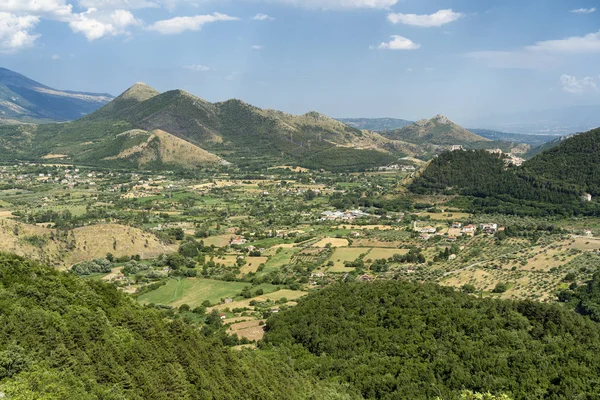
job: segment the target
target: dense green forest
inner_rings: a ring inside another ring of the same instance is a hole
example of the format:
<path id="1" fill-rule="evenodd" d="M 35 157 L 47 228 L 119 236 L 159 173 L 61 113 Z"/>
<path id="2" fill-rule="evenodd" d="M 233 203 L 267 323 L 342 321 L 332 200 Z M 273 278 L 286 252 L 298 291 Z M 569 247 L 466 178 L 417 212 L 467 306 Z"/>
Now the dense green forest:
<path id="1" fill-rule="evenodd" d="M 588 317 L 597 322 L 600 322 L 600 271 L 597 271 L 591 280 L 580 286 L 573 282 L 570 287 L 564 290 L 559 293 L 559 300 L 565 303 L 577 312 Z"/>
<path id="2" fill-rule="evenodd" d="M 568 179 L 553 171 L 561 168 L 560 164 L 555 166 L 550 161 L 544 169 L 536 158 L 526 163 L 524 167 L 506 167 L 504 158 L 480 149 L 479 151 L 464 151 L 446 152 L 434 159 L 421 175 L 412 183 L 410 190 L 417 194 L 437 193 L 450 194 L 458 194 L 469 197 L 456 202 L 473 213 L 479 211 L 520 215 L 546 216 L 555 215 L 598 215 L 600 210 L 595 203 L 582 202 L 581 198 L 585 191 L 589 189 L 589 185 L 582 184 L 583 180 Z M 587 172 L 592 177 L 597 172 L 590 166 Z"/>
<path id="3" fill-rule="evenodd" d="M 318 385 L 298 372 L 272 352 L 237 352 L 225 347 L 215 338 L 205 336 L 199 329 L 178 319 L 169 319 L 165 313 L 153 308 L 140 306 L 130 297 L 110 285 L 91 280 L 85 280 L 9 254 L 0 253 L 0 390 L 10 399 L 268 399 L 340 399 L 347 398 L 343 390 L 335 385 Z"/>
<path id="4" fill-rule="evenodd" d="M 546 179 L 551 181 L 568 182 L 574 182 L 579 189 L 595 196 L 600 194 L 600 128 L 576 135 L 561 141 L 559 145 L 541 153 L 523 165 L 523 172 L 529 176 L 536 176 L 539 180 Z"/>
<path id="5" fill-rule="evenodd" d="M 299 369 L 315 372 L 320 378 L 349 383 L 367 399 L 459 399 L 463 390 L 506 395 L 513 399 L 591 399 L 600 396 L 600 359 L 595 355 L 600 348 L 600 325 L 563 307 L 526 301 L 507 301 L 477 298 L 445 287 L 388 281 L 337 284 L 303 298 L 294 309 L 272 316 L 267 323 L 268 329 L 263 347 L 276 346 L 287 348 Z"/>

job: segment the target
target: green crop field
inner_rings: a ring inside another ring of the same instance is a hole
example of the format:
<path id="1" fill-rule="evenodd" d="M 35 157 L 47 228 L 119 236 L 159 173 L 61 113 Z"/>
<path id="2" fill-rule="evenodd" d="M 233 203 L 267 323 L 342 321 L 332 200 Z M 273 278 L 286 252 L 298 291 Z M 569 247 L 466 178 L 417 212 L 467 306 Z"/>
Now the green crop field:
<path id="1" fill-rule="evenodd" d="M 139 297 L 139 301 L 144 304 L 152 303 L 176 306 L 187 304 L 193 307 L 201 305 L 203 301 L 208 300 L 212 303 L 218 303 L 223 298 L 235 298 L 246 287 L 251 286 L 247 283 L 239 282 L 227 282 L 208 279 L 186 278 L 184 279 L 170 279 L 167 284 L 149 293 L 147 293 Z M 253 288 L 252 290 L 263 289 L 264 293 L 270 293 L 276 291 L 275 285 L 265 284 Z"/>

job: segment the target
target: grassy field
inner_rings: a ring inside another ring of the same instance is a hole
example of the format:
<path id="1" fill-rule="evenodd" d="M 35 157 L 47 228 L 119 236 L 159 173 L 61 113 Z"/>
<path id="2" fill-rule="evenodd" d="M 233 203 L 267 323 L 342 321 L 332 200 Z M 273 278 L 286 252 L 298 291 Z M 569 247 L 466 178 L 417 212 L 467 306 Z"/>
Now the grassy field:
<path id="1" fill-rule="evenodd" d="M 283 248 L 278 253 L 276 249 L 269 249 L 266 254 L 271 256 L 270 260 L 266 263 L 264 271 L 266 273 L 277 270 L 281 267 L 290 263 L 293 256 L 302 250 L 301 248 Z"/>
<path id="2" fill-rule="evenodd" d="M 140 296 L 139 301 L 144 304 L 152 303 L 179 306 L 183 304 L 187 304 L 193 307 L 201 305 L 203 301 L 208 300 L 212 303 L 217 303 L 223 298 L 234 298 L 249 284 L 241 282 L 229 282 L 206 279 L 192 278 L 169 280 L 167 284 L 152 292 Z M 276 290 L 275 285 L 264 284 L 251 289 L 254 290 L 261 288 L 266 294 Z"/>
<path id="3" fill-rule="evenodd" d="M 230 241 L 230 240 L 233 235 L 227 234 L 229 235 L 224 235 L 212 236 L 202 239 L 201 239 L 204 243 L 207 246 L 211 246 L 213 245 L 217 247 L 223 247 L 228 245 Z"/>
<path id="4" fill-rule="evenodd" d="M 245 265 L 241 267 L 240 271 L 242 274 L 246 274 L 252 272 L 256 272 L 260 264 L 266 264 L 269 258 L 265 257 L 261 256 L 262 257 L 246 257 L 246 263 Z"/>
<path id="5" fill-rule="evenodd" d="M 391 257 L 396 254 L 401 255 L 407 254 L 409 250 L 403 249 L 380 248 L 373 248 L 368 254 L 366 258 L 374 260 L 381 259 L 387 259 Z"/>
<path id="6" fill-rule="evenodd" d="M 334 262 L 334 266 L 329 268 L 328 272 L 349 272 L 351 269 L 344 266 L 344 262 L 349 261 L 353 261 L 357 259 L 361 254 L 368 253 L 365 257 L 369 257 L 370 248 L 337 248 L 329 260 Z"/>

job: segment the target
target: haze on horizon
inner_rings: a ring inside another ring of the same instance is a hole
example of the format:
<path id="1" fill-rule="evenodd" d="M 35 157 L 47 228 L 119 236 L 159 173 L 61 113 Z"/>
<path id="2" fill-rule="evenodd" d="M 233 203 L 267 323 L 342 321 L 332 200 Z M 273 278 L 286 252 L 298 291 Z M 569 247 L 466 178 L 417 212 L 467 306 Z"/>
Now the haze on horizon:
<path id="1" fill-rule="evenodd" d="M 0 3 L 0 64 L 54 88 L 118 94 L 139 80 L 163 91 L 180 88 L 213 102 L 235 97 L 258 106 L 300 114 L 314 109 L 334 117 L 395 117 L 415 120 L 441 113 L 459 122 L 498 114 L 600 103 L 598 62 L 600 58 L 599 2 L 586 0 L 552 1 L 396 0 L 213 0 L 10 0 Z"/>

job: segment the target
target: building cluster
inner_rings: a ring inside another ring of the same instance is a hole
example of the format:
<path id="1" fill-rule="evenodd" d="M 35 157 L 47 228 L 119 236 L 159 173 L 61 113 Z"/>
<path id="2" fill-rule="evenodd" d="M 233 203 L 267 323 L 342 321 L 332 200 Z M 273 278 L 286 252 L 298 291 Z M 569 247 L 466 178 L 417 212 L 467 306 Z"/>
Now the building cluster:
<path id="1" fill-rule="evenodd" d="M 364 217 L 368 217 L 370 214 L 363 212 L 359 210 L 350 210 L 348 211 L 326 211 L 321 213 L 322 217 L 321 216 L 321 221 L 352 221 L 356 219 Z"/>

